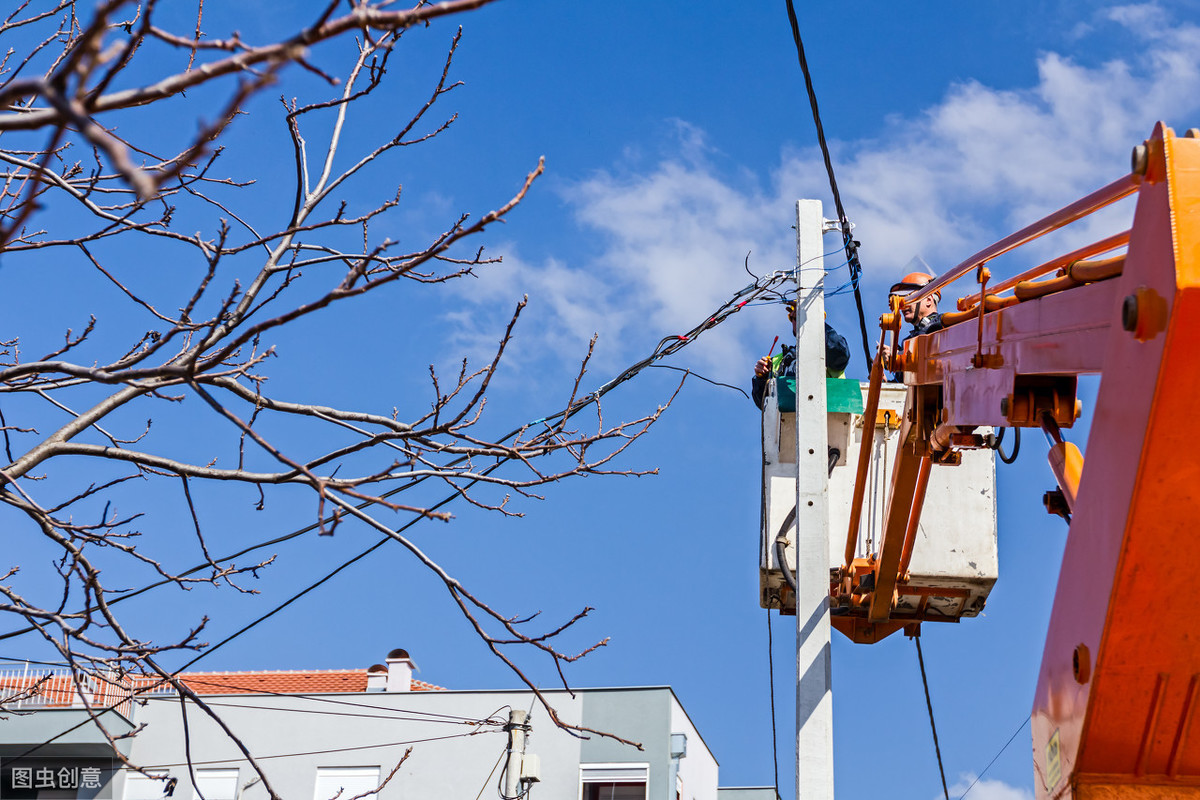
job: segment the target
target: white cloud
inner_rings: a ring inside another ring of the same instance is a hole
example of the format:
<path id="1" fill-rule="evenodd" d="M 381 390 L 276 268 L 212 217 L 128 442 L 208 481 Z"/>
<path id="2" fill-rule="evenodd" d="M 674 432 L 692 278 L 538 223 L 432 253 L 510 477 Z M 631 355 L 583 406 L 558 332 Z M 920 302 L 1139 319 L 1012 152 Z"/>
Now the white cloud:
<path id="1" fill-rule="evenodd" d="M 940 102 L 918 114 L 889 119 L 879 138 L 833 143 L 842 198 L 862 243 L 868 303 L 879 297 L 898 269 L 919 252 L 940 272 L 1001 236 L 1123 175 L 1131 147 L 1147 136 L 1160 117 L 1184 127 L 1200 107 L 1200 26 L 1178 22 L 1157 2 L 1111 8 L 1097 15 L 1077 45 L 1088 47 L 1088 32 L 1116 24 L 1146 47 L 1125 49 L 1129 55 L 1089 67 L 1059 52 L 1039 56 L 1037 84 L 1021 90 L 997 90 L 975 81 L 950 86 Z M 528 291 L 546 311 L 537 323 L 550 342 L 577 346 L 595 330 L 608 340 L 612 358 L 631 355 L 664 334 L 686 330 L 748 281 L 740 266 L 748 251 L 758 272 L 790 267 L 794 261 L 793 198 L 826 196 L 824 169 L 817 149 L 785 150 L 765 183 L 748 173 L 721 171 L 701 131 L 679 122 L 673 154 L 646 168 L 640 155 L 570 186 L 563 192 L 580 226 L 601 239 L 600 251 L 569 253 L 535 264 L 513 256 L 490 289 Z M 783 320 L 759 313 L 736 334 L 724 330 L 688 355 L 726 381 L 742 377 L 752 353 L 765 348 Z M 1033 250 L 1027 258 L 1044 258 L 1119 229 L 1128 210 L 1100 217 Z M 844 270 L 830 279 L 835 285 L 845 279 Z"/>
<path id="2" fill-rule="evenodd" d="M 502 264 L 478 270 L 477 279 L 460 281 L 457 288 L 468 302 L 467 306 L 447 315 L 457 329 L 449 344 L 454 352 L 467 354 L 472 363 L 486 361 L 493 356 L 504 322 L 501 315 L 510 316 L 522 295 L 529 297 L 529 303 L 516 330 L 515 349 L 506 360 L 508 368 L 522 368 L 531 354 L 522 345 L 536 326 L 545 327 L 545 335 L 538 344 L 560 360 L 572 360 L 584 356 L 588 340 L 598 331 L 619 332 L 625 324 L 625 314 L 612 295 L 612 286 L 592 271 L 570 267 L 554 258 L 535 265 L 523 259 L 517 246 L 501 244 L 492 249 L 504 253 Z"/>
<path id="3" fill-rule="evenodd" d="M 957 782 L 949 787 L 951 796 L 960 797 L 969 790 L 968 797 L 972 800 L 1032 800 L 1034 794 L 1025 788 L 1012 786 L 999 780 L 979 779 L 976 783 L 976 776 L 972 774 L 963 774 Z M 943 797 L 939 793 L 936 797 Z"/>

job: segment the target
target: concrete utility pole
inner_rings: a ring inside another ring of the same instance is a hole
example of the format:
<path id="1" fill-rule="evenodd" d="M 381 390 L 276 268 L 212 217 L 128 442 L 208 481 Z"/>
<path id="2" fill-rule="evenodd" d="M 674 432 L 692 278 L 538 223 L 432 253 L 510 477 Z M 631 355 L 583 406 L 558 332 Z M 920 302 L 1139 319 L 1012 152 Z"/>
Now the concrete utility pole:
<path id="1" fill-rule="evenodd" d="M 505 728 L 509 735 L 509 743 L 505 776 L 504 798 L 515 798 L 521 795 L 521 787 L 522 765 L 526 744 L 526 735 L 528 730 L 527 719 L 527 711 L 511 709 L 509 715 L 509 721 Z"/>
<path id="2" fill-rule="evenodd" d="M 797 201 L 797 236 L 798 264 L 797 279 L 796 412 L 797 474 L 796 501 L 797 515 L 796 578 L 799 590 L 796 604 L 797 646 L 797 800 L 834 800 L 829 592 L 830 547 L 828 521 L 828 442 L 825 376 L 823 218 L 820 200 Z"/>

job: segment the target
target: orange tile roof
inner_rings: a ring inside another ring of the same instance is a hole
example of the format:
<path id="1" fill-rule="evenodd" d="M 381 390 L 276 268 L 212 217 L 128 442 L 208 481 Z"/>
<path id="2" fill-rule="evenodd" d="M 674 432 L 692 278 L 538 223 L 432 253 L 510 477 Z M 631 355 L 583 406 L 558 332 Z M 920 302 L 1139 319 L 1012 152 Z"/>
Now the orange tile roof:
<path id="1" fill-rule="evenodd" d="M 415 679 L 411 679 L 411 691 L 446 691 L 445 687 L 438 686 L 433 684 Z"/>
<path id="2" fill-rule="evenodd" d="M 367 671 L 363 669 L 345 670 L 318 670 L 182 673 L 178 677 L 197 694 L 207 695 L 224 694 L 296 694 L 342 692 L 365 692 L 367 684 Z M 411 691 L 435 691 L 445 689 L 427 682 L 412 679 Z"/>
<path id="3" fill-rule="evenodd" d="M 364 693 L 367 686 L 367 669 L 315 670 L 182 673 L 179 678 L 199 695 L 257 694 Z M 79 702 L 79 689 L 71 675 L 64 670 L 42 675 L 0 674 L 0 701 L 19 707 L 64 707 Z M 85 677 L 81 678 L 84 693 L 90 702 L 107 705 L 129 697 L 129 693 L 149 690 L 154 694 L 168 693 L 171 689 L 153 676 L 126 676 L 118 684 L 99 683 Z M 411 687 L 412 692 L 445 691 L 443 687 L 412 678 Z"/>

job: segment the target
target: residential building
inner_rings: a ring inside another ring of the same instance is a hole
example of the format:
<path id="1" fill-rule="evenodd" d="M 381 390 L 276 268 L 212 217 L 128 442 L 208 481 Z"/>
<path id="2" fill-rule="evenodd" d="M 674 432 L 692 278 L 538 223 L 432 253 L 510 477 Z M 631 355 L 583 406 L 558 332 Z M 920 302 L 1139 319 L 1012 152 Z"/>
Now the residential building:
<path id="1" fill-rule="evenodd" d="M 148 679 L 113 681 L 120 686 L 75 685 L 67 673 L 22 669 L 0 672 L 0 750 L 0 798 L 112 798 L 116 800 L 192 800 L 266 800 L 270 794 L 242 751 L 250 752 L 277 795 L 288 800 L 380 800 L 499 797 L 507 763 L 509 710 L 529 711 L 523 773 L 531 779 L 522 784 L 530 799 L 601 800 L 774 800 L 774 788 L 718 789 L 718 763 L 669 686 L 545 691 L 561 722 L 598 732 L 576 735 L 556 725 L 529 691 L 450 690 L 412 678 L 415 665 L 405 650 L 393 650 L 385 663 L 362 670 L 184 673 L 178 677 L 220 718 L 219 722 Z M 113 709 L 101 716 L 111 738 L 137 733 L 111 742 L 89 718 L 85 706 Z M 149 774 L 122 768 L 117 750 Z"/>

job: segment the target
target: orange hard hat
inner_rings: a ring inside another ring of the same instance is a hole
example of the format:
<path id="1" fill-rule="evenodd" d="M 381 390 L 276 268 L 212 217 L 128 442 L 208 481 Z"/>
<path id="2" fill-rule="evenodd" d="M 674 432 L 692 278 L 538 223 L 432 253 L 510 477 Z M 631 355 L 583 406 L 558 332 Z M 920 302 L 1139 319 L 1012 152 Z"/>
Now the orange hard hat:
<path id="1" fill-rule="evenodd" d="M 898 282 L 892 285 L 889 291 L 890 294 L 907 294 L 926 285 L 934 280 L 934 276 L 921 272 L 913 272 L 906 275 Z"/>
<path id="2" fill-rule="evenodd" d="M 902 292 L 906 293 L 925 286 L 933 280 L 933 276 L 922 272 L 913 272 L 906 275 L 899 281 L 891 286 L 890 293 L 898 293 Z"/>

